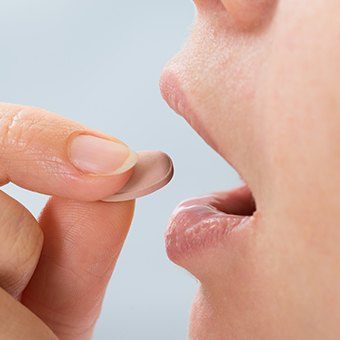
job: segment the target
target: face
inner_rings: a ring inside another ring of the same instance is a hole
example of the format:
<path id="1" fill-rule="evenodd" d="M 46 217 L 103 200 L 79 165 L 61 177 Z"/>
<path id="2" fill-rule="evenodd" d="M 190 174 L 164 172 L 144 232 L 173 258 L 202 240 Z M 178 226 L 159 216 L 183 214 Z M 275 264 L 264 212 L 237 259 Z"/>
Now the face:
<path id="1" fill-rule="evenodd" d="M 192 308 L 190 330 L 191 339 L 322 339 L 340 336 L 340 151 L 340 92 L 338 86 L 340 75 L 340 3 L 336 0 L 257 0 L 196 0 L 197 14 L 192 33 L 183 49 L 166 66 L 161 79 L 162 94 L 172 108 L 185 118 L 192 126 L 240 175 L 245 183 L 244 187 L 189 200 L 179 205 L 172 217 L 166 237 L 167 251 L 170 259 L 196 276 L 201 284 Z"/>

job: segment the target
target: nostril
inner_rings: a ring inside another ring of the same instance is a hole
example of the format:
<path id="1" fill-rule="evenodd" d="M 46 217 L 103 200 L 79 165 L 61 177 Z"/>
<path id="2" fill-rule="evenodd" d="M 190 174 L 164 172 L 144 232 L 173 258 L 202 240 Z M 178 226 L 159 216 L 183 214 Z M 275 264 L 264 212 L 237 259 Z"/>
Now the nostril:
<path id="1" fill-rule="evenodd" d="M 195 4 L 195 5 L 199 11 L 210 10 L 217 10 L 219 9 L 224 10 L 224 7 L 221 1 L 222 0 L 193 0 Z"/>
<path id="2" fill-rule="evenodd" d="M 247 30 L 257 28 L 268 22 L 272 16 L 274 10 L 276 6 L 277 0 L 221 0 L 221 2 L 224 6 L 227 11 L 232 17 L 239 28 Z"/>

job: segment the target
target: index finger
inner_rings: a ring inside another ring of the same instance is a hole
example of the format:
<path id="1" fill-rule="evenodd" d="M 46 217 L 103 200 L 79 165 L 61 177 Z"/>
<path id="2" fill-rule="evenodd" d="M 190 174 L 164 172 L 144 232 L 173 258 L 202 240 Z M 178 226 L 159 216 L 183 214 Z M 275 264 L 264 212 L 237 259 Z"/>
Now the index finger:
<path id="1" fill-rule="evenodd" d="M 137 160 L 137 155 L 122 142 L 115 138 L 87 128 L 82 125 L 41 109 L 18 105 L 0 103 L 0 183 L 4 184 L 10 181 L 24 188 L 45 194 L 58 196 L 77 200 L 94 201 L 102 199 L 115 193 L 125 185 L 132 173 Z"/>

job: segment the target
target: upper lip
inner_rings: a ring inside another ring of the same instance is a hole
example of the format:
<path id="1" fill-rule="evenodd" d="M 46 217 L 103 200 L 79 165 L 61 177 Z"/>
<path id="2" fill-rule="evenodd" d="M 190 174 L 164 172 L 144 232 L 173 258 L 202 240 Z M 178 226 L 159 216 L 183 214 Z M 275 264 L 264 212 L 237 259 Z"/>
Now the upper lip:
<path id="1" fill-rule="evenodd" d="M 164 99 L 173 110 L 186 118 L 189 116 L 185 113 L 189 110 L 186 96 L 182 90 L 178 80 L 175 75 L 171 72 L 165 70 L 162 74 L 160 81 L 160 87 L 161 93 Z"/>
<path id="2" fill-rule="evenodd" d="M 160 81 L 160 87 L 161 93 L 164 99 L 173 110 L 184 118 L 192 127 L 212 148 L 216 150 L 218 149 L 214 142 L 212 137 L 207 130 L 205 126 L 201 123 L 197 113 L 193 110 L 187 94 L 182 88 L 181 84 L 176 74 L 171 71 L 167 69 L 163 71 Z"/>

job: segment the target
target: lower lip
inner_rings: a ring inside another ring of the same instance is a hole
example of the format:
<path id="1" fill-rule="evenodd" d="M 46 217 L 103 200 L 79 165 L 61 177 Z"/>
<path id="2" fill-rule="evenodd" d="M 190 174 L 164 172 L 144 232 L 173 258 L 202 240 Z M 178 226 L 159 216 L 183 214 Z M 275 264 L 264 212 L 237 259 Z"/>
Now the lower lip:
<path id="1" fill-rule="evenodd" d="M 231 240 L 232 236 L 239 231 L 253 224 L 254 216 L 243 216 L 227 214 L 214 207 L 215 196 L 211 195 L 202 198 L 189 200 L 181 203 L 172 215 L 166 235 L 166 243 L 167 253 L 170 259 L 174 262 L 178 262 L 180 259 L 189 257 L 206 249 L 212 248 Z"/>

